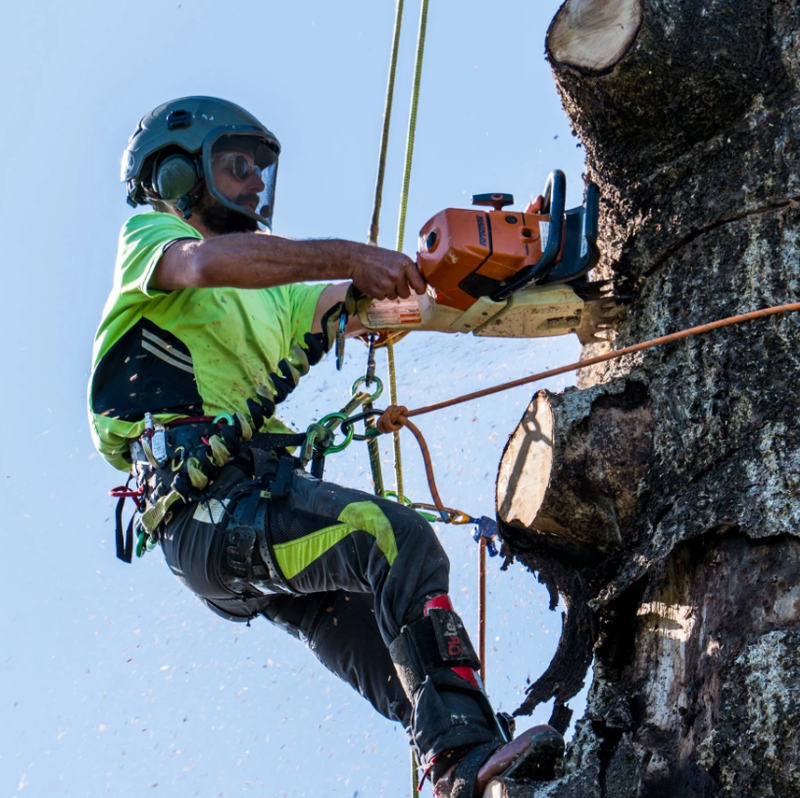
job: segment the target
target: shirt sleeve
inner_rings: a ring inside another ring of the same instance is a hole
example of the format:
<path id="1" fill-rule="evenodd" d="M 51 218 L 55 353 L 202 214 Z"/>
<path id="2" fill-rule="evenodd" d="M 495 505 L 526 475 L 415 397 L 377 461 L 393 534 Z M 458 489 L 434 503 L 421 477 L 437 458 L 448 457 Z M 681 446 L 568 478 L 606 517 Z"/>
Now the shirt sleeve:
<path id="1" fill-rule="evenodd" d="M 328 284 L 324 283 L 295 283 L 283 287 L 286 293 L 293 323 L 290 339 L 290 346 L 297 344 L 303 344 L 305 334 L 311 331 L 317 304 L 322 293 Z"/>
<path id="2" fill-rule="evenodd" d="M 199 232 L 177 217 L 170 214 L 151 212 L 134 216 L 123 226 L 120 236 L 117 265 L 115 275 L 120 282 L 119 289 L 120 294 L 137 291 L 150 298 L 166 293 L 150 287 L 149 282 L 162 255 L 168 246 L 177 240 L 190 238 L 195 239 L 203 239 Z"/>

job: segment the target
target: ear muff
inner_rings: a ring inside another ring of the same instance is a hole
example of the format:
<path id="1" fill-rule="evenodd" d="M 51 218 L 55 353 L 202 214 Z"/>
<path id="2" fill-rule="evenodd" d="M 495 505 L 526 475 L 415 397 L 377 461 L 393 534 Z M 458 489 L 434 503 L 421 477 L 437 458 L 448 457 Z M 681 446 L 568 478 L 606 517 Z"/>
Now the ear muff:
<path id="1" fill-rule="evenodd" d="M 173 154 L 156 163 L 152 181 L 152 185 L 159 198 L 168 202 L 174 202 L 191 193 L 201 179 L 194 159 L 182 154 Z"/>

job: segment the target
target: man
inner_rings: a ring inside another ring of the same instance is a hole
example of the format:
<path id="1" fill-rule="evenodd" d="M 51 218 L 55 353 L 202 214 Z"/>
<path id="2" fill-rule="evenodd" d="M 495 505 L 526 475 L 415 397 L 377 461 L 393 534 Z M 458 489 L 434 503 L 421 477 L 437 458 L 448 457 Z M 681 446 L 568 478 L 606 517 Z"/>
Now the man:
<path id="1" fill-rule="evenodd" d="M 437 797 L 474 798 L 492 777 L 512 765 L 520 772 L 546 776 L 563 750 L 563 739 L 550 727 L 536 727 L 507 744 L 477 676 L 479 664 L 463 626 L 448 599 L 449 563 L 430 526 L 415 512 L 396 503 L 318 480 L 306 473 L 284 448 L 296 437 L 274 417 L 275 406 L 331 345 L 332 328 L 350 283 L 306 285 L 303 281 L 345 279 L 376 300 L 424 292 L 426 283 L 411 260 L 400 253 L 345 241 L 293 241 L 270 235 L 280 143 L 256 118 L 232 103 L 208 97 L 188 97 L 164 104 L 143 118 L 129 142 L 121 167 L 131 205 L 152 205 L 157 212 L 133 216 L 122 228 L 113 288 L 96 337 L 89 400 L 93 436 L 99 451 L 113 466 L 135 474 L 140 541 L 160 545 L 171 571 L 212 610 L 234 621 L 262 616 L 307 642 L 322 663 L 362 693 L 382 715 L 403 723 L 423 764 L 430 769 Z M 130 561 L 130 540 L 121 555 Z"/>

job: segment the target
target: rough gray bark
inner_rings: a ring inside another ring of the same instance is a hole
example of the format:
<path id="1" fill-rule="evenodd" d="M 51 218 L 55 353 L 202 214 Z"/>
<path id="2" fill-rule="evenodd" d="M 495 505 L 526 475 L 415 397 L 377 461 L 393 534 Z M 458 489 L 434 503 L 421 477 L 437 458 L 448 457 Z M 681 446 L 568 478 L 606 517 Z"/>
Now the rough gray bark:
<path id="1" fill-rule="evenodd" d="M 800 318 L 795 314 L 733 327 L 593 369 L 564 399 L 602 383 L 598 396 L 624 394 L 635 383 L 652 425 L 652 444 L 642 478 L 632 475 L 626 494 L 637 497 L 617 546 L 599 545 L 591 558 L 552 544 L 552 531 L 502 524 L 507 553 L 517 555 L 554 591 L 564 591 L 568 612 L 558 660 L 532 689 L 533 704 L 556 694 L 558 722 L 594 643 L 594 679 L 585 716 L 579 722 L 560 780 L 544 786 L 509 785 L 509 798 L 761 796 L 800 795 L 800 410 Z M 615 346 L 623 346 L 743 311 L 796 300 L 800 295 L 800 10 L 792 0 L 566 0 L 551 26 L 547 50 L 565 107 L 587 152 L 587 177 L 601 186 L 601 277 L 611 277 L 633 296 L 630 312 L 617 331 Z M 593 37 L 603 36 L 604 10 L 635 20 L 635 5 L 643 10 L 642 20 L 625 47 L 593 46 Z M 584 425 L 603 411 L 592 393 Z M 559 491 L 559 475 L 554 473 L 547 491 Z M 587 529 L 573 533 L 587 547 Z M 567 427 L 553 437 L 570 438 Z M 585 501 L 599 490 L 595 481 Z"/>

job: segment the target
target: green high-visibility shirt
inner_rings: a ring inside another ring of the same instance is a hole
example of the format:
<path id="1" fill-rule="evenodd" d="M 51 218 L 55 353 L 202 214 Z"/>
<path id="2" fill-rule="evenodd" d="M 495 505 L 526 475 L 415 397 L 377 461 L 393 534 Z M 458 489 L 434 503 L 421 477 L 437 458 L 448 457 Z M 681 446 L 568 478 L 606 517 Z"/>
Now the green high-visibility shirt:
<path id="1" fill-rule="evenodd" d="M 241 412 L 250 418 L 245 401 L 256 396 L 258 386 L 268 384 L 267 377 L 311 329 L 315 308 L 325 284 L 291 284 L 269 289 L 187 288 L 165 293 L 148 286 L 158 262 L 166 247 L 174 240 L 203 237 L 183 220 L 170 214 L 151 212 L 131 217 L 121 230 L 113 284 L 94 343 L 92 372 L 89 385 L 89 414 L 93 440 L 100 454 L 115 467 L 127 471 L 129 440 L 140 436 L 144 430 L 144 413 L 149 411 L 163 423 L 179 418 Z M 288 428 L 277 419 L 270 419 L 265 429 L 271 432 L 288 432 Z"/>

